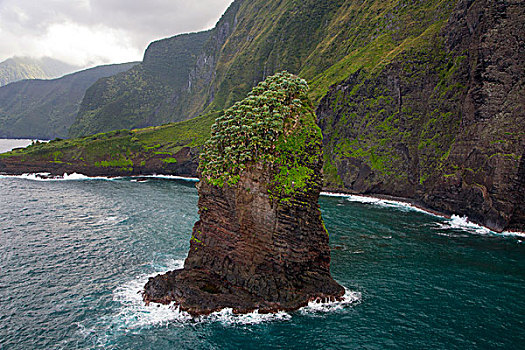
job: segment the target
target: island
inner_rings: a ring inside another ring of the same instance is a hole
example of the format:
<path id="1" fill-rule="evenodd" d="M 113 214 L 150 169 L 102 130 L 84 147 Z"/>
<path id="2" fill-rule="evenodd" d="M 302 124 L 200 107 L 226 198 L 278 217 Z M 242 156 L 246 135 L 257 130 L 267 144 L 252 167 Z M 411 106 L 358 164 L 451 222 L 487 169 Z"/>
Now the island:
<path id="1" fill-rule="evenodd" d="M 345 291 L 330 275 L 330 261 L 329 235 L 324 225 L 318 201 L 323 182 L 321 169 L 323 164 L 321 131 L 317 125 L 312 105 L 307 96 L 308 87 L 305 81 L 287 72 L 280 72 L 258 84 L 245 99 L 233 105 L 213 124 L 210 138 L 205 144 L 200 156 L 199 171 L 201 180 L 197 186 L 199 196 L 198 205 L 200 218 L 194 225 L 188 254 L 183 268 L 150 278 L 144 289 L 143 298 L 146 303 L 175 304 L 192 315 L 205 315 L 226 308 L 232 308 L 234 313 L 245 313 L 257 310 L 262 313 L 297 310 L 312 301 L 332 301 L 341 299 Z"/>

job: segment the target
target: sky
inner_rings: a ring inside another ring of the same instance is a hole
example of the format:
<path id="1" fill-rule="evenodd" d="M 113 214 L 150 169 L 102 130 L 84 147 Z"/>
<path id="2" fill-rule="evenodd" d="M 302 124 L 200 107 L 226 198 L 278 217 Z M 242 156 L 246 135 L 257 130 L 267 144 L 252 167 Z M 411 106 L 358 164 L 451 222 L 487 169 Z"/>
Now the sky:
<path id="1" fill-rule="evenodd" d="M 182 33 L 211 29 L 233 0 L 0 0 L 0 62 L 13 56 L 50 57 L 83 67 L 89 67 L 102 64 L 140 61 L 148 44 L 152 41 Z"/>

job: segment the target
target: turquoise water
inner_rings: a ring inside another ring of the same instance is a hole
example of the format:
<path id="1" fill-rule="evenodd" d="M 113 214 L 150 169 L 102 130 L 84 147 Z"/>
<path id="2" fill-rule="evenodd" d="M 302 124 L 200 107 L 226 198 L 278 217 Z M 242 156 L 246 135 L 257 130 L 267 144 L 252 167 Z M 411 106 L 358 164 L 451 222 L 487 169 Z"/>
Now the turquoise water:
<path id="1" fill-rule="evenodd" d="M 332 275 L 348 289 L 348 304 L 311 307 L 294 313 L 271 316 L 253 315 L 238 317 L 226 312 L 199 320 L 190 320 L 183 314 L 165 307 L 145 307 L 140 300 L 140 290 L 149 276 L 179 266 L 185 257 L 193 224 L 197 219 L 197 193 L 192 182 L 151 178 L 145 183 L 133 179 L 46 181 L 0 177 L 0 349 L 236 349 L 240 348 L 285 349 L 325 348 L 405 349 L 410 348 L 464 349 L 523 348 L 525 341 L 525 237 L 510 234 L 498 235 L 475 226 L 469 226 L 459 218 L 449 220 L 433 216 L 390 202 L 362 203 L 363 199 L 322 196 L 320 202 L 332 244 Z"/>

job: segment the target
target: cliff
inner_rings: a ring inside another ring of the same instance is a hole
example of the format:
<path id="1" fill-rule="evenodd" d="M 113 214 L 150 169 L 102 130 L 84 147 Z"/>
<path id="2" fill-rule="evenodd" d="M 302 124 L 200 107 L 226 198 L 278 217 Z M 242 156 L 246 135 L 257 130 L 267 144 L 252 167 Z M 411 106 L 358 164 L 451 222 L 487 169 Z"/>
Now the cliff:
<path id="1" fill-rule="evenodd" d="M 331 85 L 344 79 L 360 67 L 371 67 L 389 60 L 397 54 L 425 39 L 424 33 L 430 29 L 441 26 L 452 11 L 454 0 L 402 1 L 369 0 L 365 1 L 339 0 L 322 2 L 315 0 L 235 0 L 211 31 L 175 37 L 152 43 L 151 47 L 162 45 L 167 47 L 159 58 L 155 49 L 144 55 L 151 62 L 162 62 L 149 70 L 152 80 L 141 70 L 146 70 L 146 62 L 131 75 L 122 76 L 94 86 L 87 93 L 77 121 L 71 131 L 71 137 L 116 129 L 140 127 L 188 119 L 200 114 L 227 108 L 247 94 L 254 85 L 278 71 L 287 70 L 303 77 L 311 83 L 310 97 L 317 103 L 326 93 Z M 189 69 L 180 71 L 183 84 L 175 86 L 163 83 L 164 74 L 157 74 L 157 68 L 162 66 L 173 73 L 179 61 Z M 182 42 L 187 39 L 188 45 L 166 45 L 170 42 Z M 182 48 L 188 55 L 180 56 Z"/>
<path id="2" fill-rule="evenodd" d="M 188 255 L 183 269 L 169 272 L 150 279 L 145 287 L 144 298 L 146 302 L 175 303 L 192 315 L 207 314 L 225 308 L 233 308 L 235 312 L 245 313 L 257 309 L 261 312 L 272 312 L 297 309 L 312 300 L 333 300 L 341 297 L 345 290 L 330 277 L 330 250 L 328 244 L 328 234 L 322 222 L 318 199 L 322 184 L 321 170 L 322 166 L 321 133 L 315 122 L 315 116 L 306 95 L 306 82 L 286 73 L 280 73 L 259 84 L 247 98 L 230 109 L 213 124 L 211 138 L 204 147 L 200 162 L 201 180 L 198 186 L 200 219 L 194 226 Z"/>
<path id="3" fill-rule="evenodd" d="M 211 32 L 207 32 L 184 34 L 151 43 L 145 52 L 143 61 L 128 71 L 98 81 L 87 90 L 80 106 L 77 117 L 69 131 L 69 136 L 76 137 L 118 129 L 152 126 L 186 119 L 179 116 L 177 112 L 182 99 L 189 87 L 189 75 L 196 62 L 198 54 L 209 37 Z"/>
<path id="4" fill-rule="evenodd" d="M 312 87 L 308 95 L 313 99 L 323 136 L 325 188 L 333 191 L 402 197 L 430 209 L 449 214 L 463 215 L 494 230 L 525 230 L 525 163 L 523 156 L 525 145 L 525 90 L 525 47 L 522 42 L 525 4 L 519 1 L 460 0 L 396 1 L 282 1 L 244 0 L 234 2 L 203 44 L 187 77 L 187 88 L 173 107 L 179 117 L 186 118 L 206 109 L 211 110 L 229 106 L 259 81 L 277 69 L 287 68 L 305 77 Z M 14 158 L 4 157 L 4 171 L 9 172 L 18 164 L 17 172 L 37 158 L 27 154 L 22 165 Z M 201 122 L 187 124 L 181 129 L 196 135 L 204 129 L 203 140 L 209 136 L 210 120 L 205 129 Z M 118 109 L 108 115 L 108 128 L 113 128 L 121 116 Z M 49 152 L 41 170 L 54 166 L 53 152 Z M 138 106 L 154 110 L 153 98 Z M 159 137 L 159 147 L 169 147 L 170 140 Z M 99 106 L 110 106 L 120 106 L 110 99 Z M 200 146 L 186 142 L 196 155 Z M 163 168 L 149 167 L 147 171 L 162 172 Z M 118 158 L 119 150 L 115 155 L 103 154 L 108 159 Z M 109 168 L 113 173 L 127 168 Z M 88 115 L 97 116 L 95 107 Z M 121 94 L 123 101 L 131 95 Z M 73 167 L 79 162 L 69 161 Z"/>
<path id="5" fill-rule="evenodd" d="M 360 193 L 385 194 L 414 199 L 427 207 L 446 213 L 464 215 L 497 231 L 505 229 L 525 230 L 523 158 L 525 146 L 525 73 L 525 47 L 522 40 L 525 9 L 524 3 L 513 1 L 458 1 L 446 23 L 425 34 L 426 39 L 409 48 L 386 64 L 371 69 L 363 68 L 350 75 L 344 82 L 334 85 L 320 103 L 317 112 L 324 137 L 326 185 L 331 189 Z"/>
<path id="6" fill-rule="evenodd" d="M 121 64 L 100 66 L 71 74 L 52 80 L 27 80 L 16 82 L 0 88 L 0 138 L 27 138 L 50 139 L 67 137 L 70 127 L 75 120 L 83 97 L 87 89 L 99 79 L 125 71 L 133 67 L 136 63 Z"/>

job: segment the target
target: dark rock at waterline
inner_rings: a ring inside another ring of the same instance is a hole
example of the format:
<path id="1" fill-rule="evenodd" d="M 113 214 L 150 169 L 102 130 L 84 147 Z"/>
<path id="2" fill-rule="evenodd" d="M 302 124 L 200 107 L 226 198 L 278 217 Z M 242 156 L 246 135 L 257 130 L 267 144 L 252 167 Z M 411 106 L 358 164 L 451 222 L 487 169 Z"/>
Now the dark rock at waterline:
<path id="1" fill-rule="evenodd" d="M 317 201 L 320 189 L 320 183 L 309 193 L 295 198 L 289 203 L 283 204 L 270 200 L 267 190 L 267 174 L 255 170 L 244 175 L 236 187 L 219 188 L 202 181 L 198 184 L 200 220 L 194 226 L 189 255 L 182 270 L 174 271 L 150 279 L 145 287 L 144 300 L 148 302 L 168 303 L 175 302 L 192 314 L 206 314 L 225 308 L 232 308 L 237 312 L 248 312 L 258 308 L 260 312 L 297 309 L 316 299 L 333 300 L 344 295 L 344 289 L 330 277 L 330 253 L 327 234 L 323 227 Z"/>
<path id="2" fill-rule="evenodd" d="M 90 161 L 65 156 L 62 161 L 54 161 L 48 157 L 41 157 L 38 155 L 15 155 L 8 157 L 0 158 L 0 174 L 17 175 L 32 173 L 48 173 L 52 176 L 61 176 L 65 174 L 79 173 L 88 176 L 103 176 L 107 177 L 126 176 L 155 175 L 153 174 L 172 175 L 184 177 L 197 177 L 198 158 L 199 148 L 183 147 L 171 156 L 177 161 L 172 163 L 166 163 L 164 160 L 166 156 L 162 154 L 156 154 L 153 152 L 138 152 L 132 155 L 130 159 L 134 165 L 133 167 L 111 166 L 100 166 L 100 163 L 113 161 L 112 156 L 109 152 L 103 157 Z"/>

